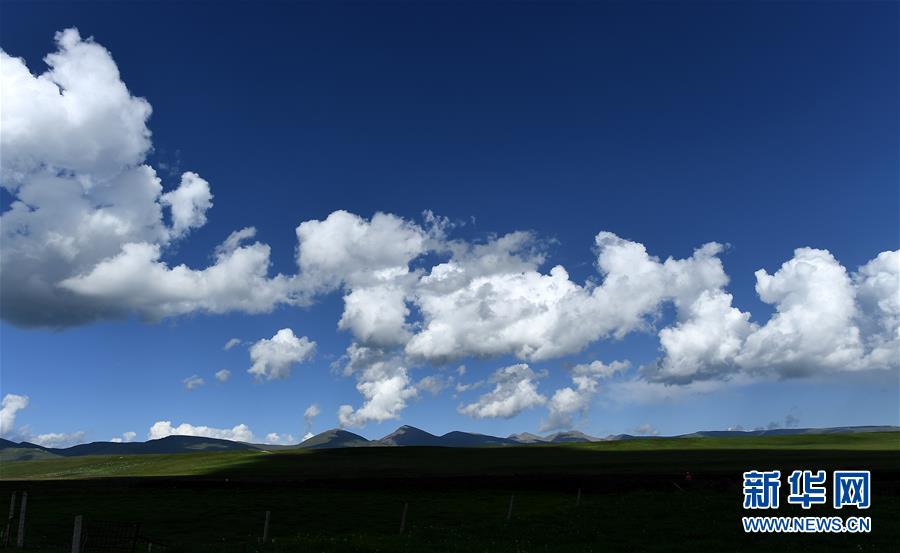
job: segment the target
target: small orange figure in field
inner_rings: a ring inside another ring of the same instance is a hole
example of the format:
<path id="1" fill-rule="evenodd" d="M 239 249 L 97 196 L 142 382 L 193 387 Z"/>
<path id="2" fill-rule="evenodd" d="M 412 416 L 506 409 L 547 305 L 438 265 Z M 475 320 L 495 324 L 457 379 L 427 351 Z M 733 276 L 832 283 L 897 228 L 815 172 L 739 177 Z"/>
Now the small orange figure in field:
<path id="1" fill-rule="evenodd" d="M 685 480 L 689 482 L 693 480 L 693 479 L 692 475 L 690 471 L 687 471 L 685 474 Z"/>

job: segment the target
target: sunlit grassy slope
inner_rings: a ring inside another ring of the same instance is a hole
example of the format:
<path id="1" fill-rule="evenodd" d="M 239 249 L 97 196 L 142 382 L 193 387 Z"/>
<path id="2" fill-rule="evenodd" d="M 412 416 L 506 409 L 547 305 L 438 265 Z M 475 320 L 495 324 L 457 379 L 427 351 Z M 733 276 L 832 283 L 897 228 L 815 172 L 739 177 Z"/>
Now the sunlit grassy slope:
<path id="1" fill-rule="evenodd" d="M 608 472 L 629 473 L 636 472 L 667 473 L 702 468 L 709 471 L 730 472 L 737 469 L 745 470 L 748 463 L 765 460 L 771 464 L 820 461 L 832 466 L 864 460 L 870 465 L 895 468 L 900 456 L 900 432 L 760 437 L 691 438 L 652 438 L 564 445 L 453 449 L 449 448 L 357 448 L 322 450 L 287 450 L 275 452 L 226 452 L 155 455 L 93 456 L 5 462 L 0 467 L 0 480 L 85 479 L 119 477 L 229 477 L 241 479 L 306 479 L 310 478 L 484 476 L 518 473 L 531 474 L 586 474 Z"/>

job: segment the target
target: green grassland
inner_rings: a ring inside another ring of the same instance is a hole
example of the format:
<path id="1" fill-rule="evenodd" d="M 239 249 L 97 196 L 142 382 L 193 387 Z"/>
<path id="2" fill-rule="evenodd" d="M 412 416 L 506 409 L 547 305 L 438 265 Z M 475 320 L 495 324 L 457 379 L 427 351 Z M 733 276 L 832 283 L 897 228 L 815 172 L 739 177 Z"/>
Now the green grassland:
<path id="1" fill-rule="evenodd" d="M 756 450 L 765 451 L 767 458 L 787 462 L 794 458 L 805 460 L 865 459 L 869 463 L 891 463 L 900 451 L 900 432 L 787 436 L 706 438 L 651 438 L 561 445 L 483 448 L 348 448 L 324 450 L 293 449 L 270 452 L 219 452 L 155 455 L 92 456 L 3 462 L 0 468 L 0 480 L 87 479 L 108 477 L 225 476 L 248 479 L 300 479 L 330 477 L 341 478 L 358 476 L 361 468 L 366 476 L 433 476 L 502 474 L 513 469 L 539 474 L 558 472 L 590 474 L 600 469 L 631 473 L 649 470 L 690 470 L 698 465 L 707 471 L 728 472 L 743 468 Z M 652 456 L 642 452 L 658 452 Z"/>
<path id="2" fill-rule="evenodd" d="M 205 552 L 417 552 L 748 551 L 893 551 L 900 542 L 900 432 L 766 437 L 645 439 L 565 445 L 463 449 L 406 447 L 81 457 L 1 463 L 0 508 L 4 511 L 11 490 L 29 491 L 28 547 L 41 551 L 67 551 L 74 515 L 83 515 L 89 529 L 92 521 L 141 522 L 143 535 L 169 545 L 168 551 Z M 741 528 L 741 473 L 747 469 L 857 469 L 872 470 L 872 507 L 865 511 L 837 512 L 823 505 L 807 510 L 785 504 L 786 482 L 782 484 L 782 506 L 777 512 L 753 513 L 798 516 L 863 515 L 873 517 L 872 534 L 806 535 L 745 535 Z M 259 544 L 265 510 L 272 512 L 271 544 Z M 398 534 L 403 505 L 409 504 L 405 533 Z M 515 496 L 512 518 L 506 520 L 511 495 Z M 577 489 L 583 496 L 576 507 Z"/>

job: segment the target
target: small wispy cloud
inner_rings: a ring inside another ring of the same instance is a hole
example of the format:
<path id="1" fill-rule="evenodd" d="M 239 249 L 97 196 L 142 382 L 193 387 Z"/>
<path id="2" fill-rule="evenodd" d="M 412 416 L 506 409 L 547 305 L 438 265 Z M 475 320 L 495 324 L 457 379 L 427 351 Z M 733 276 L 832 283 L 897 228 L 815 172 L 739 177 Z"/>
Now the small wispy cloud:
<path id="1" fill-rule="evenodd" d="M 658 436 L 659 432 L 654 426 L 649 423 L 644 423 L 634 429 L 633 431 L 636 435 L 647 436 Z"/>
<path id="2" fill-rule="evenodd" d="M 204 385 L 205 383 L 204 379 L 195 374 L 183 380 L 183 385 L 188 391 L 192 391 L 197 388 Z"/>
<path id="3" fill-rule="evenodd" d="M 226 352 L 227 351 L 241 344 L 241 340 L 238 338 L 230 338 L 225 344 L 223 348 Z"/>

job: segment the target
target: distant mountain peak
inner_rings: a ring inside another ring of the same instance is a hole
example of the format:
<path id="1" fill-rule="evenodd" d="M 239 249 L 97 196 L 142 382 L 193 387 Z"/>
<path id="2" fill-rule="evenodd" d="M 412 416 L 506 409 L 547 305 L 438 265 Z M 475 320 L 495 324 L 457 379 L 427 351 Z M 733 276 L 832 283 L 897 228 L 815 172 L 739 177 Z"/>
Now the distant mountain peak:
<path id="1" fill-rule="evenodd" d="M 521 433 L 512 434 L 507 438 L 520 443 L 542 443 L 547 441 L 547 439 L 541 436 L 532 433 L 526 432 Z"/>
<path id="2" fill-rule="evenodd" d="M 599 439 L 588 435 L 582 432 L 574 430 L 559 432 L 548 436 L 544 440 L 554 443 L 566 443 L 599 441 Z"/>
<path id="3" fill-rule="evenodd" d="M 393 432 L 377 441 L 377 445 L 400 446 L 429 446 L 440 445 L 440 438 L 430 433 L 415 427 L 408 425 L 402 425 Z"/>
<path id="4" fill-rule="evenodd" d="M 345 430 L 340 428 L 332 428 L 309 438 L 300 443 L 297 447 L 315 449 L 345 447 L 357 447 L 369 445 L 371 442 L 362 436 Z"/>
<path id="5" fill-rule="evenodd" d="M 392 434 L 421 434 L 434 435 L 419 428 L 409 425 L 402 425 L 395 430 Z"/>

